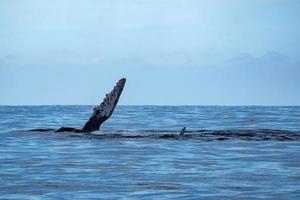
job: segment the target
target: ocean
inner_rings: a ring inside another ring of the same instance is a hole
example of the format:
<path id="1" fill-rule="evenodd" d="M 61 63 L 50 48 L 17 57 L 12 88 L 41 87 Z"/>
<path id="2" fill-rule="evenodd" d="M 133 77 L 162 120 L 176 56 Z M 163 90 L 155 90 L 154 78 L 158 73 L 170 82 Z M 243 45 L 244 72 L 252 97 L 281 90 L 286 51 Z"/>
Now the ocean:
<path id="1" fill-rule="evenodd" d="M 29 131 L 30 129 L 45 128 L 56 129 L 62 126 L 81 128 L 92 113 L 93 106 L 0 106 L 0 199 L 177 199 L 300 199 L 300 107 L 230 106 L 117 106 L 113 115 L 101 126 L 101 130 L 91 134 L 79 133 L 57 133 L 53 131 Z M 183 126 L 187 129 L 183 136 L 178 135 Z"/>

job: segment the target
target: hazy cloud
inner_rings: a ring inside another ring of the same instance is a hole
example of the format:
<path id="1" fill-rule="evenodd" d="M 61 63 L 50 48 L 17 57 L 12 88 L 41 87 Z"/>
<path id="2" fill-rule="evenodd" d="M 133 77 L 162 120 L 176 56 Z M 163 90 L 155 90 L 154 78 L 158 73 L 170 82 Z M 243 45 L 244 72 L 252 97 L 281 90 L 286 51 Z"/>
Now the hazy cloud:
<path id="1" fill-rule="evenodd" d="M 285 64 L 291 61 L 290 57 L 286 55 L 282 54 L 278 52 L 272 51 L 274 52 L 268 52 L 264 54 L 261 56 L 253 56 L 249 54 L 243 53 L 237 56 L 230 60 L 228 61 L 233 65 L 240 65 L 241 67 L 246 66 L 263 66 L 276 65 L 280 65 Z"/>
<path id="2" fill-rule="evenodd" d="M 0 56 L 0 66 L 3 66 L 11 64 L 15 64 L 19 63 L 22 59 L 22 57 L 18 55 L 8 54 L 9 55 Z"/>

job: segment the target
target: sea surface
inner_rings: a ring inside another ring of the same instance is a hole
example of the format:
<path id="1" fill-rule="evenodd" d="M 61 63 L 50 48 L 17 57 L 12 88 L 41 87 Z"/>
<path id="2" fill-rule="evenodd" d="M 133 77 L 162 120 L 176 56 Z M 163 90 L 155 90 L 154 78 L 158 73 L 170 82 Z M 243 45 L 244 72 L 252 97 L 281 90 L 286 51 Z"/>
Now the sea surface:
<path id="1" fill-rule="evenodd" d="M 255 107 L 189 106 L 117 106 L 113 116 L 102 125 L 101 130 L 91 134 L 79 133 L 57 133 L 53 131 L 28 131 L 32 129 L 56 129 L 62 126 L 81 128 L 91 114 L 93 106 L 0 106 L 0 199 L 140 199 L 294 199 L 300 199 L 300 107 Z M 179 136 L 182 127 L 186 127 L 185 135 Z"/>

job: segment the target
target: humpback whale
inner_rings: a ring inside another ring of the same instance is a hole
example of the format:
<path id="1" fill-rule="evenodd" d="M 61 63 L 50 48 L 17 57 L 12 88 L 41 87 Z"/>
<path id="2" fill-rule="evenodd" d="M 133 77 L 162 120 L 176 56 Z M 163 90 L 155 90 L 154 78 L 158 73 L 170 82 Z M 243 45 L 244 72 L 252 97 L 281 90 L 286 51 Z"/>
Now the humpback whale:
<path id="1" fill-rule="evenodd" d="M 62 127 L 58 129 L 34 129 L 28 130 L 31 131 L 45 131 L 66 132 L 87 133 L 88 133 L 99 130 L 102 123 L 103 123 L 112 115 L 115 108 L 118 102 L 126 82 L 126 78 L 121 78 L 116 84 L 110 93 L 106 94 L 106 95 L 101 104 L 93 108 L 93 112 L 91 116 L 85 124 L 81 129 L 70 127 Z M 179 136 L 183 136 L 186 131 L 186 127 L 183 127 L 180 132 Z M 166 135 L 163 137 L 174 137 L 174 135 Z"/>
<path id="2" fill-rule="evenodd" d="M 127 79 L 123 78 L 119 80 L 110 93 L 106 94 L 106 96 L 103 100 L 101 104 L 95 107 L 91 116 L 85 124 L 82 129 L 80 129 L 69 127 L 62 127 L 54 131 L 57 132 L 91 132 L 99 130 L 102 123 L 104 122 L 112 115 L 115 108 L 119 100 L 121 94 Z M 48 131 L 52 129 L 50 129 L 33 129 L 30 131 Z"/>

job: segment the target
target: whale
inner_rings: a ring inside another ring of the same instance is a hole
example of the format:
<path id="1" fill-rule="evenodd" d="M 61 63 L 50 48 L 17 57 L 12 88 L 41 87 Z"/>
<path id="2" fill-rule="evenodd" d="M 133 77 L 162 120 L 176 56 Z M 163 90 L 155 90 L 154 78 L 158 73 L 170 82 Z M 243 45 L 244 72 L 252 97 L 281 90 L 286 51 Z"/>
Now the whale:
<path id="1" fill-rule="evenodd" d="M 84 132 L 88 133 L 89 132 L 97 131 L 99 130 L 101 125 L 112 115 L 121 95 L 126 82 L 126 78 L 121 78 L 116 84 L 109 94 L 108 92 L 105 97 L 101 103 L 97 106 L 93 108 L 93 113 L 81 129 L 70 127 L 62 127 L 56 130 L 54 129 L 33 129 L 29 131 L 46 131 L 55 130 L 55 132 Z"/>

